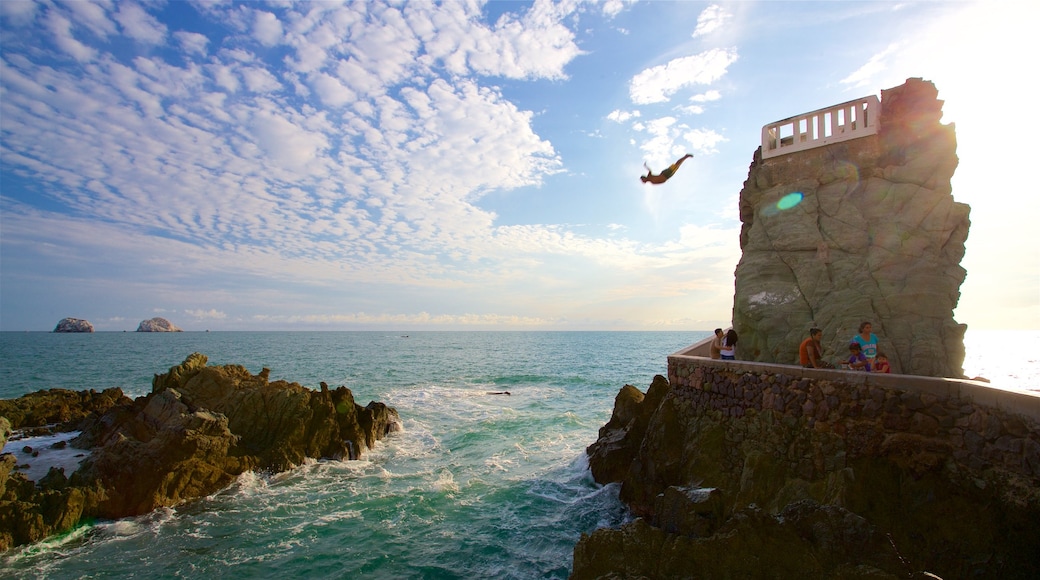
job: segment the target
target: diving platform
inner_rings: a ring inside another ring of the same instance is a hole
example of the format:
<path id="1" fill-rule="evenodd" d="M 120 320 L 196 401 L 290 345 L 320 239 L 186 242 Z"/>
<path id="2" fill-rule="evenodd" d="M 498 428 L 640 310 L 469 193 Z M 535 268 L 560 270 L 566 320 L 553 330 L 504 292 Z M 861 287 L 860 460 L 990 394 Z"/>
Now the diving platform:
<path id="1" fill-rule="evenodd" d="M 881 106 L 879 98 L 875 94 L 814 111 L 791 117 L 765 125 L 762 129 L 762 152 L 761 156 L 763 160 L 774 157 L 876 134 L 880 128 Z"/>

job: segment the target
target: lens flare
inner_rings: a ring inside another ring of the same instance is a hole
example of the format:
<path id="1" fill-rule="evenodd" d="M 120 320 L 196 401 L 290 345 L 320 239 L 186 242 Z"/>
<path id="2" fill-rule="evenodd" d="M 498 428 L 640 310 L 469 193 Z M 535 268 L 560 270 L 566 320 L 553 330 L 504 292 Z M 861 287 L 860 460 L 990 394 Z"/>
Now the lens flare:
<path id="1" fill-rule="evenodd" d="M 803 194 L 799 192 L 793 192 L 786 195 L 779 200 L 776 205 L 777 209 L 782 210 L 790 209 L 798 205 L 803 199 Z"/>

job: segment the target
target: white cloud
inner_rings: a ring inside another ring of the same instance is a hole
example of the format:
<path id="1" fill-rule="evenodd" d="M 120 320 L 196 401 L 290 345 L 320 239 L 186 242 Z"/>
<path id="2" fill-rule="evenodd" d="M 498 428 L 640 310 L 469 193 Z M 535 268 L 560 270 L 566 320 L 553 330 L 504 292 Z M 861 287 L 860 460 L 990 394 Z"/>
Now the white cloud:
<path id="1" fill-rule="evenodd" d="M 874 86 L 875 78 L 889 67 L 886 60 L 896 54 L 899 49 L 899 45 L 893 44 L 888 46 L 885 50 L 871 57 L 869 61 L 852 73 L 840 81 L 843 84 L 849 85 L 853 88 L 868 86 Z"/>
<path id="2" fill-rule="evenodd" d="M 269 12 L 257 10 L 255 11 L 254 32 L 254 38 L 263 45 L 268 47 L 273 46 L 279 43 L 282 37 L 283 31 L 282 24 L 275 15 Z"/>
<path id="3" fill-rule="evenodd" d="M 164 41 L 167 28 L 153 16 L 145 11 L 141 6 L 128 2 L 119 3 L 119 9 L 114 16 L 115 20 L 119 23 L 126 35 L 136 40 L 151 44 L 160 44 Z"/>
<path id="4" fill-rule="evenodd" d="M 615 17 L 628 6 L 633 4 L 638 0 L 607 0 L 602 3 L 602 12 L 606 17 L 611 18 Z"/>
<path id="5" fill-rule="evenodd" d="M 225 312 L 214 309 L 207 310 L 197 309 L 190 309 L 183 312 L 194 319 L 203 320 L 224 320 L 228 317 Z"/>
<path id="6" fill-rule="evenodd" d="M 714 4 L 709 6 L 699 15 L 696 28 L 692 36 L 696 38 L 702 36 L 706 35 L 722 27 L 731 16 L 731 15 L 718 5 Z"/>
<path id="7" fill-rule="evenodd" d="M 0 18 L 9 23 L 21 26 L 26 25 L 32 22 L 36 15 L 38 4 L 30 0 L 11 0 L 0 2 Z"/>
<path id="8" fill-rule="evenodd" d="M 709 90 L 704 93 L 698 94 L 690 97 L 690 101 L 699 103 L 702 102 L 709 102 L 719 100 L 721 97 L 721 93 L 717 90 Z"/>
<path id="9" fill-rule="evenodd" d="M 183 50 L 189 54 L 197 54 L 202 56 L 206 55 L 209 39 L 205 36 L 198 33 L 182 31 L 177 31 L 172 34 L 180 44 Z"/>
<path id="10" fill-rule="evenodd" d="M 251 91 L 257 93 L 267 93 L 280 90 L 282 86 L 276 77 L 266 69 L 258 67 L 245 67 L 239 71 L 247 88 Z"/>
<path id="11" fill-rule="evenodd" d="M 716 145 L 721 142 L 727 141 L 726 138 L 712 130 L 700 129 L 690 129 L 682 133 L 682 137 L 692 148 L 695 151 L 703 153 L 717 153 Z"/>
<path id="12" fill-rule="evenodd" d="M 637 74 L 629 83 L 630 97 L 635 104 L 650 104 L 668 101 L 673 94 L 689 86 L 700 84 L 710 84 L 725 75 L 730 64 L 738 59 L 736 51 L 731 49 L 712 49 L 699 54 L 675 59 L 663 65 L 652 67 Z"/>
<path id="13" fill-rule="evenodd" d="M 640 113 L 638 110 L 632 111 L 627 111 L 615 110 L 607 115 L 607 119 L 619 123 L 624 123 L 631 119 L 640 117 Z"/>
<path id="14" fill-rule="evenodd" d="M 71 22 L 52 8 L 46 13 L 46 26 L 53 36 L 56 44 L 66 53 L 81 62 L 92 61 L 96 56 L 96 51 L 87 45 L 80 42 L 73 35 Z"/>
<path id="15" fill-rule="evenodd" d="M 73 19 L 77 26 L 85 27 L 98 37 L 102 38 L 106 38 L 117 33 L 116 25 L 109 17 L 106 13 L 105 9 L 101 4 L 88 1 L 75 1 L 62 4 L 63 7 L 68 9 L 74 14 Z"/>
<path id="16" fill-rule="evenodd" d="M 312 82 L 313 87 L 324 103 L 332 106 L 339 107 L 357 100 L 357 95 L 350 89 L 342 84 L 335 78 L 325 73 L 318 73 Z"/>

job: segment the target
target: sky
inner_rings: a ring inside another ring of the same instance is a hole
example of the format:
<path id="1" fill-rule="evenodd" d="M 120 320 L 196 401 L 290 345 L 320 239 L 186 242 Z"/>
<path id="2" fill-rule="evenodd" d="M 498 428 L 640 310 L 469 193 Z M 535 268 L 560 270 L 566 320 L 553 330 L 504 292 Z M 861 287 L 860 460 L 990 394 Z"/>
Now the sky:
<path id="1" fill-rule="evenodd" d="M 99 331 L 135 330 L 140 321 L 161 316 L 184 330 L 708 330 L 730 324 L 739 247 L 738 198 L 764 124 L 898 86 L 913 76 L 934 82 L 945 105 L 943 123 L 956 123 L 959 161 L 953 181 L 953 199 L 972 206 L 963 267 L 968 270 L 954 318 L 972 329 L 1040 329 L 1040 249 L 1024 236 L 1036 224 L 1040 198 L 1028 177 L 1036 148 L 1031 118 L 1035 77 L 1028 71 L 1039 7 L 1025 2 L 680 2 L 620 0 L 391 2 L 55 1 L 3 0 L 0 4 L 0 331 L 51 330 L 64 317 L 87 319 Z M 687 152 L 695 155 L 664 185 L 642 184 L 645 163 L 657 172 Z"/>

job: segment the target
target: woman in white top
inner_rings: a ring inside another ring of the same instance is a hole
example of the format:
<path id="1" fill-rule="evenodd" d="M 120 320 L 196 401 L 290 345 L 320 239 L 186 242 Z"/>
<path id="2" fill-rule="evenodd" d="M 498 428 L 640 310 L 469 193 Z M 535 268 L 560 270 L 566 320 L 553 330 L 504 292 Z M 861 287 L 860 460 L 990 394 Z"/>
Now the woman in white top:
<path id="1" fill-rule="evenodd" d="M 737 333 L 731 327 L 727 332 L 720 348 L 720 355 L 722 360 L 735 360 L 735 346 L 738 340 Z"/>

